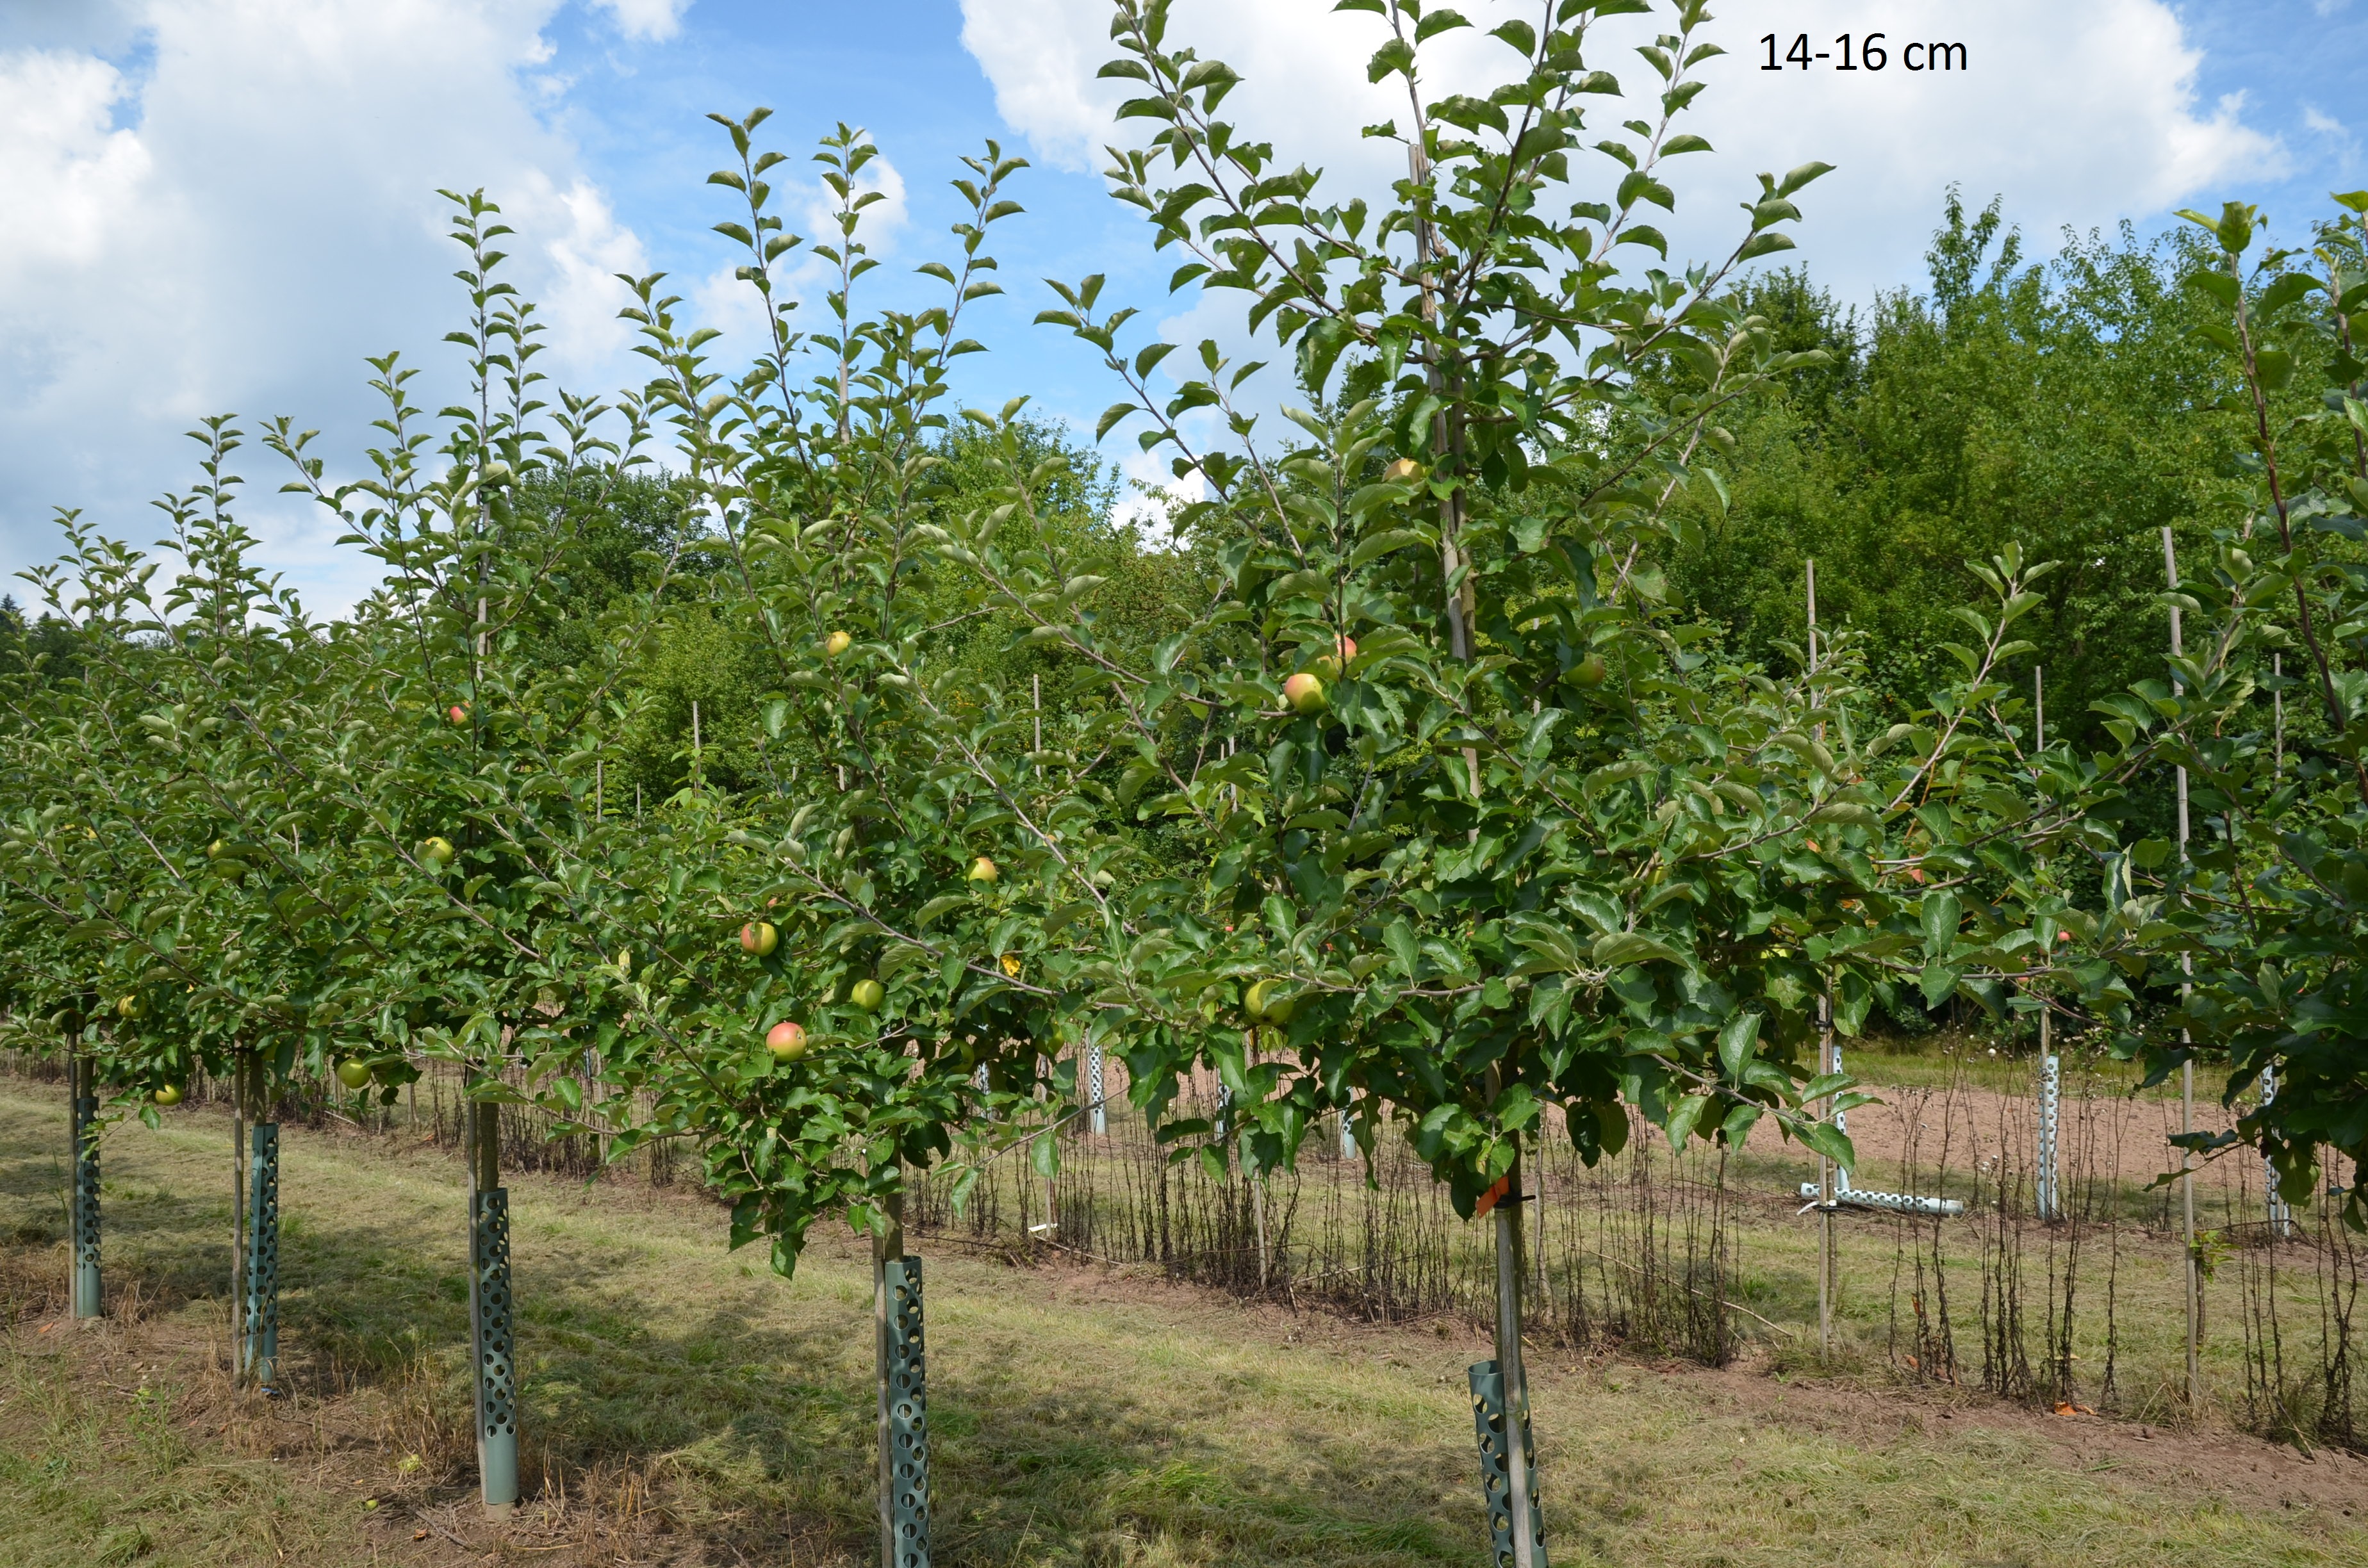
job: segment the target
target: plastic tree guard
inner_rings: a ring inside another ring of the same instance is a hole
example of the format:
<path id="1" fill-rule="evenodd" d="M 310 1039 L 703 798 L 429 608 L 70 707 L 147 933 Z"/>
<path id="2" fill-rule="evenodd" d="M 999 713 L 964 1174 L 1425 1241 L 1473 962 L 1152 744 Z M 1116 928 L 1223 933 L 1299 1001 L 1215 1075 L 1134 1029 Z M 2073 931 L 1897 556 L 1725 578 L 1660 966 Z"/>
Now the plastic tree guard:
<path id="1" fill-rule="evenodd" d="M 77 1318 L 97 1318 L 102 1314 L 103 1301 L 100 1265 L 100 1176 L 97 1130 L 99 1102 L 95 1096 L 78 1095 L 72 1101 L 70 1120 L 74 1151 L 74 1185 L 71 1223 L 74 1268 L 72 1291 L 73 1315 Z"/>
<path id="2" fill-rule="evenodd" d="M 910 1255 L 884 1264 L 888 1296 L 888 1429 L 894 1568 L 928 1568 L 930 1562 L 929 1497 L 921 1258 Z"/>
<path id="3" fill-rule="evenodd" d="M 278 1316 L 279 1130 L 276 1123 L 258 1123 L 250 1129 L 249 1181 L 249 1228 L 242 1370 L 267 1391 L 276 1382 Z"/>
<path id="4" fill-rule="evenodd" d="M 489 1510 L 507 1511 L 518 1498 L 518 1439 L 514 1308 L 510 1272 L 509 1225 L 506 1187 L 477 1189 L 472 1202 L 472 1315 L 482 1504 Z"/>
<path id="5" fill-rule="evenodd" d="M 1848 1168 L 1837 1167 L 1833 1206 L 1883 1210 L 1930 1217 L 1957 1217 L 1966 1211 L 1964 1201 L 1852 1188 Z M 1798 1195 L 1812 1204 L 1824 1202 L 1824 1194 L 1818 1183 L 1801 1183 Z M 1833 1071 L 1842 1071 L 1842 1053 L 1838 1041 L 1831 1051 Z M 1837 1129 L 1847 1134 L 1846 1114 L 1838 1110 L 1833 1119 Z"/>
<path id="6" fill-rule="evenodd" d="M 1492 1560 L 1497 1568 L 1513 1568 L 1516 1561 L 1510 1503 L 1510 1478 L 1507 1463 L 1506 1407 L 1503 1381 L 1497 1360 L 1493 1358 L 1472 1364 L 1467 1372 L 1472 1398 L 1491 1535 Z M 1532 1558 L 1535 1568 L 1547 1568 L 1545 1540 L 1534 1464 L 1535 1444 L 1525 1425 L 1523 1449 L 1530 1457 L 1527 1483 Z"/>
<path id="7" fill-rule="evenodd" d="M 2064 1217 L 2059 1184 L 2058 1141 L 2060 1094 L 2060 1058 L 2052 1052 L 2043 1058 L 2039 1103 L 2037 1194 L 2039 1218 L 2051 1221 Z"/>

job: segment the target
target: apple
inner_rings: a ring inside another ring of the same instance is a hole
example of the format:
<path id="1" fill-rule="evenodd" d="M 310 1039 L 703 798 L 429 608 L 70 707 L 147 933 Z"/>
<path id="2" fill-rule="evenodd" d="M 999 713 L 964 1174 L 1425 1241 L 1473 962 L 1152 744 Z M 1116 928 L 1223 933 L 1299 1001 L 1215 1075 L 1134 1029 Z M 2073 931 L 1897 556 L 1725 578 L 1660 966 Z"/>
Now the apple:
<path id="1" fill-rule="evenodd" d="M 169 1107 L 179 1104 L 183 1097 L 183 1091 L 177 1085 L 168 1084 L 154 1089 L 152 1097 L 154 1103 L 162 1107 Z"/>
<path id="2" fill-rule="evenodd" d="M 434 836 L 426 840 L 419 847 L 419 858 L 433 866 L 447 865 L 456 858 L 457 851 L 449 840 L 440 836 Z"/>
<path id="3" fill-rule="evenodd" d="M 876 1011 L 884 1002 L 884 987 L 876 979 L 865 978 L 855 983 L 848 993 L 848 999 L 853 1006 L 866 1013 Z"/>
<path id="4" fill-rule="evenodd" d="M 835 659 L 844 654 L 852 646 L 852 636 L 845 631 L 834 631 L 825 637 L 823 646 L 826 656 Z"/>
<path id="5" fill-rule="evenodd" d="M 1401 457 L 1388 464 L 1383 472 L 1384 482 L 1409 484 L 1418 483 L 1424 475 L 1422 467 L 1412 460 Z"/>
<path id="6" fill-rule="evenodd" d="M 448 709 L 448 717 L 450 722 L 456 726 L 467 724 L 470 719 L 470 710 L 466 705 L 456 704 Z"/>
<path id="7" fill-rule="evenodd" d="M 1312 715 L 1322 710 L 1326 705 L 1326 693 L 1323 681 L 1316 675 L 1303 671 L 1289 677 L 1283 684 L 1283 694 L 1292 710 L 1303 715 Z"/>
<path id="8" fill-rule="evenodd" d="M 128 1020 L 137 1018 L 142 1010 L 139 1000 L 135 995 L 126 994 L 120 999 L 115 1009 L 120 1017 Z"/>
<path id="9" fill-rule="evenodd" d="M 808 1049 L 808 1038 L 803 1027 L 795 1021 L 784 1019 L 772 1026 L 766 1037 L 767 1047 L 778 1059 L 792 1062 L 805 1054 Z"/>
<path id="10" fill-rule="evenodd" d="M 1600 653 L 1590 653 L 1581 658 L 1570 672 L 1570 678 L 1583 688 L 1592 689 L 1600 686 L 1608 674 L 1607 663 Z"/>
<path id="11" fill-rule="evenodd" d="M 2070 943 L 2073 939 L 2073 933 L 2067 928 L 2059 928 L 2057 935 L 2057 943 Z"/>
<path id="12" fill-rule="evenodd" d="M 999 962 L 1001 969 L 1008 977 L 1015 978 L 1019 977 L 1023 968 L 1022 960 L 1016 955 L 1007 953 L 1000 958 Z"/>
<path id="13" fill-rule="evenodd" d="M 1279 1025 L 1288 1021 L 1295 1008 L 1295 997 L 1277 994 L 1281 988 L 1281 983 L 1273 980 L 1261 980 L 1252 984 L 1244 997 L 1244 1010 L 1250 1017 Z"/>
<path id="14" fill-rule="evenodd" d="M 1334 652 L 1319 655 L 1310 665 L 1324 679 L 1337 679 L 1349 662 L 1353 660 L 1358 651 L 1358 645 L 1353 638 L 1343 636 L 1337 640 Z"/>
<path id="15" fill-rule="evenodd" d="M 982 855 L 973 860 L 966 874 L 968 881 L 982 884 L 992 884 L 999 880 L 999 869 L 994 860 Z"/>
<path id="16" fill-rule="evenodd" d="M 356 1059 L 349 1058 L 337 1063 L 335 1069 L 336 1078 L 348 1089 L 359 1090 L 367 1086 L 373 1077 L 369 1064 Z"/>
<path id="17" fill-rule="evenodd" d="M 228 846 L 222 839 L 216 839 L 208 846 L 205 851 L 206 856 L 210 860 L 219 859 L 228 852 Z"/>
<path id="18" fill-rule="evenodd" d="M 746 953 L 761 958 L 770 955 L 778 947 L 778 930 L 771 923 L 758 921 L 745 925 L 740 935 L 740 945 Z"/>

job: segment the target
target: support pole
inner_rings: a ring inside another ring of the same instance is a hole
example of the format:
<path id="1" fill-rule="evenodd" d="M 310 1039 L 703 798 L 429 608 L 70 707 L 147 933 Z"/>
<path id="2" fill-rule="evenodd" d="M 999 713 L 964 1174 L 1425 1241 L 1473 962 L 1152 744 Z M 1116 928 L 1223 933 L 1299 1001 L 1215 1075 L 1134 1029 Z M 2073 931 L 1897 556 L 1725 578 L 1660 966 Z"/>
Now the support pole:
<path id="1" fill-rule="evenodd" d="M 507 1190 L 500 1185 L 497 1105 L 472 1099 L 464 1102 L 471 1182 L 471 1298 L 474 1398 L 482 1503 L 488 1516 L 499 1518 L 511 1513 L 518 1494 L 515 1333 Z"/>
<path id="2" fill-rule="evenodd" d="M 1500 1568 L 1547 1568 L 1541 1511 L 1536 1493 L 1535 1465 L 1522 1347 L 1521 1172 L 1518 1157 L 1508 1176 L 1508 1191 L 1495 1207 L 1497 1311 L 1495 1371 L 1500 1384 L 1506 1516 L 1510 1551 L 1497 1555 Z M 1514 1521 L 1526 1521 L 1527 1528 L 1514 1528 Z"/>
<path id="3" fill-rule="evenodd" d="M 2203 1310 L 2201 1268 L 2195 1231 L 2192 1152 L 2182 1148 L 2180 1182 L 2185 1279 L 2186 1330 L 2185 1336 L 2186 1397 L 2191 1409 L 2201 1409 L 2203 1399 L 2200 1349 Z M 2176 793 L 2178 844 L 2182 867 L 2187 863 L 2190 820 L 2188 776 L 2183 765 L 2176 769 Z M 2182 1134 L 2193 1132 L 2193 1066 L 2192 1056 L 2182 1062 L 2180 1069 Z M 2169 587 L 2175 595 L 2180 585 L 2171 528 L 2163 526 L 2161 535 Z M 2183 655 L 2180 610 L 2175 602 L 2170 608 L 2170 650 L 2174 658 Z M 2181 953 L 2182 974 L 2192 975 L 2192 955 Z M 2181 987 L 2182 1009 L 2192 994 L 2192 982 L 2183 980 Z M 2180 1033 L 2182 1047 L 2192 1043 L 2191 1032 L 2184 1027 Z M 2171 682 L 2174 697 L 2180 693 L 2181 684 L 2175 673 Z"/>
<path id="4" fill-rule="evenodd" d="M 248 1217 L 246 1197 L 246 1136 L 248 1053 L 237 1050 L 232 1058 L 232 1096 L 233 1110 L 233 1224 L 227 1328 L 234 1379 L 243 1374 L 243 1329 L 245 1295 L 245 1256 Z"/>
<path id="5" fill-rule="evenodd" d="M 1832 1312 L 1836 1269 L 1835 1203 L 1837 1195 L 1835 1162 L 1820 1154 L 1818 1311 L 1820 1357 L 1829 1360 L 1833 1352 Z M 1807 675 L 1814 680 L 1819 663 L 1815 562 L 1813 558 L 1804 562 L 1805 644 Z M 1837 1054 L 1828 975 L 1825 993 L 1817 998 L 1820 1076 L 1835 1073 Z M 1825 1108 L 1827 1115 L 1833 1114 L 1830 1096 Z"/>
<path id="6" fill-rule="evenodd" d="M 2052 1038 L 2052 1015 L 2044 999 L 2038 1023 L 2041 1068 L 2039 1108 L 2037 1193 L 2039 1216 L 2043 1221 L 2058 1221 L 2064 1216 L 2060 1187 L 2058 1136 L 2060 1119 L 2060 1060 L 2055 1051 Z M 2034 773 L 2037 754 L 2045 751 L 2044 722 L 2044 667 L 2034 667 Z"/>
<path id="7" fill-rule="evenodd" d="M 100 1266 L 100 1177 L 97 1136 L 98 1104 L 93 1065 L 79 1049 L 79 1036 L 69 1057 L 70 1125 L 73 1184 L 71 1227 L 73 1249 L 72 1312 L 76 1319 L 93 1319 L 103 1315 L 103 1296 Z"/>
<path id="8" fill-rule="evenodd" d="M 884 1221 L 873 1229 L 878 1410 L 877 1414 L 879 1553 L 881 1568 L 928 1568 L 930 1561 L 925 1358 L 921 1258 L 905 1255 L 901 1192 L 889 1195 L 882 1203 Z"/>

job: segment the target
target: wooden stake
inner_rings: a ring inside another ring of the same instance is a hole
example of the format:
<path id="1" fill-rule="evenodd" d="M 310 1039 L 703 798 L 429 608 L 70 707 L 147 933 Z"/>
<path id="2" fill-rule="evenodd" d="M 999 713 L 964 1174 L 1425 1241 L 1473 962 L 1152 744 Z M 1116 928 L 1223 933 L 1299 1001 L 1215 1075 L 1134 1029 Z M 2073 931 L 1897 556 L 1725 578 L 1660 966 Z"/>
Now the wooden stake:
<path id="1" fill-rule="evenodd" d="M 2202 1408 L 2203 1396 L 2200 1352 L 2202 1309 L 2202 1280 L 2195 1231 L 2192 1153 L 2182 1148 L 2180 1184 L 2185 1272 L 2186 1330 L 2185 1335 L 2186 1395 L 2191 1410 Z M 2177 833 L 2180 864 L 2187 865 L 2190 828 L 2188 774 L 2182 765 L 2176 769 Z M 2182 1134 L 2193 1132 L 2193 1064 L 2191 1057 L 2180 1063 Z M 2161 528 L 2167 578 L 2171 593 L 2177 593 L 2179 581 L 2171 528 Z M 2181 611 L 2175 602 L 2170 606 L 2170 647 L 2174 658 L 2183 655 Z M 2181 953 L 2182 974 L 2192 976 L 2192 955 Z M 2183 1008 L 2192 994 L 2192 980 L 2182 980 L 2181 994 Z M 2191 1032 L 2183 1027 L 2180 1034 L 2182 1047 L 2192 1043 Z M 2183 689 L 2175 672 L 2171 679 L 2174 697 Z"/>

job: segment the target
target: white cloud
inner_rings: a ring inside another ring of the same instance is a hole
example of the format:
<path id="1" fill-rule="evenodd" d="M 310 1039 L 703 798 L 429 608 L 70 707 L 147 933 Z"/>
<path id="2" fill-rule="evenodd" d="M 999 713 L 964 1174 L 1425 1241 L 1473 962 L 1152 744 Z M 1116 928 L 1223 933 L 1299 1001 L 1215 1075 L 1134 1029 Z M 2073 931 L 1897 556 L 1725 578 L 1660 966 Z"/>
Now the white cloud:
<path id="1" fill-rule="evenodd" d="M 1126 492 L 1112 509 L 1112 519 L 1121 526 L 1139 528 L 1147 541 L 1158 546 L 1169 542 L 1176 508 L 1207 497 L 1206 483 L 1196 472 L 1178 480 L 1169 468 L 1171 447 L 1146 453 L 1138 448 L 1130 450 L 1119 460 L 1120 477 Z"/>
<path id="2" fill-rule="evenodd" d="M 612 272 L 647 270 L 641 243 L 582 172 L 575 148 L 535 113 L 520 73 L 549 57 L 541 31 L 560 0 L 136 0 L 85 38 L 47 31 L 48 48 L 15 47 L 14 17 L 0 28 L 0 565 L 12 570 L 51 552 L 51 505 L 80 505 L 108 531 L 144 543 L 161 530 L 145 499 L 192 482 L 188 449 L 176 437 L 203 415 L 236 409 L 246 430 L 281 411 L 318 428 L 333 472 L 353 468 L 373 412 L 362 357 L 397 347 L 427 369 L 415 400 L 438 408 L 457 370 L 457 352 L 438 343 L 461 308 L 439 188 L 486 188 L 514 229 L 507 276 L 544 306 L 546 368 L 559 380 L 605 388 L 634 374 Z M 333 532 L 295 499 L 276 497 L 281 464 L 251 440 L 237 467 L 250 480 L 246 515 L 289 575 L 326 610 L 350 600 L 363 568 L 328 547 Z M 142 51 L 130 75 L 94 52 L 135 40 Z"/>
<path id="3" fill-rule="evenodd" d="M 611 14 L 620 30 L 627 39 L 655 41 L 667 40 L 679 33 L 681 15 L 688 10 L 692 0 L 596 0 L 597 6 Z"/>
<path id="4" fill-rule="evenodd" d="M 2195 86 L 2201 58 L 2164 0 L 1996 0 L 1978 7 L 1916 0 L 1737 0 L 1708 35 L 1731 51 L 1702 68 L 1711 84 L 1687 124 L 1719 150 L 1672 164 L 1682 199 L 1672 243 L 1699 254 L 1731 242 L 1736 201 L 1757 189 L 1750 175 L 1820 159 L 1839 168 L 1805 195 L 1803 246 L 1826 280 L 1850 292 L 1913 280 L 1947 184 L 1959 181 L 1977 200 L 2003 191 L 2010 218 L 2038 234 L 2156 213 L 2238 178 L 2279 170 L 2283 150 L 2243 122 L 2240 98 L 2201 107 Z M 1173 12 L 1167 43 L 1226 60 L 1246 78 L 1225 107 L 1245 131 L 1274 142 L 1280 161 L 1325 166 L 1340 184 L 1370 190 L 1402 172 L 1395 144 L 1360 139 L 1360 125 L 1405 114 L 1403 89 L 1366 84 L 1365 60 L 1383 37 L 1378 17 L 1334 15 L 1328 0 L 1201 0 Z M 1097 165 L 1114 106 L 1136 85 L 1093 75 L 1118 49 L 1108 40 L 1106 0 L 964 0 L 964 40 L 995 86 L 1000 113 L 1045 159 L 1074 168 Z M 1536 8 L 1475 2 L 1463 7 L 1477 26 L 1440 37 L 1430 91 L 1469 90 L 1496 79 L 1513 60 L 1484 29 Z M 1589 62 L 1622 76 L 1627 97 L 1595 100 L 1594 126 L 1648 112 L 1657 82 L 1632 51 L 1669 20 L 1662 14 L 1600 25 Z M 1834 52 L 1834 35 L 1884 31 L 1892 53 L 1884 72 L 1763 71 L 1761 36 L 1772 30 Z M 1970 69 L 1962 74 L 1907 71 L 1903 46 L 1925 39 L 1964 42 Z M 1608 187 L 1610 164 L 1597 164 L 1592 177 Z"/>

